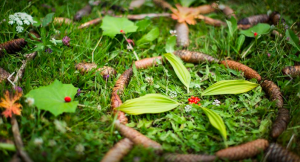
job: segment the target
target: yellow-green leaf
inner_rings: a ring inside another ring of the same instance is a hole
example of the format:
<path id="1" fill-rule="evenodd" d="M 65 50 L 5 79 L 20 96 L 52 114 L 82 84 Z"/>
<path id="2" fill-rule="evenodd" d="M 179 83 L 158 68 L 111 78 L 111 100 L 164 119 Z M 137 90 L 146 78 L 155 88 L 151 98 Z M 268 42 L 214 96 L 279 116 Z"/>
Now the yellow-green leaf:
<path id="1" fill-rule="evenodd" d="M 238 94 L 242 93 L 247 92 L 258 86 L 258 84 L 254 83 L 244 80 L 224 80 L 216 83 L 207 88 L 203 93 L 202 91 L 202 96 L 208 95 L 212 95 L 229 94 Z"/>
<path id="2" fill-rule="evenodd" d="M 166 96 L 159 94 L 147 94 L 147 95 L 137 98 L 129 100 L 128 100 L 121 105 L 118 109 L 124 112 L 129 114 L 136 115 L 150 113 L 160 113 L 168 111 L 178 106 L 180 104 Z"/>
<path id="3" fill-rule="evenodd" d="M 176 74 L 179 79 L 187 88 L 187 90 L 189 89 L 189 85 L 191 80 L 191 77 L 189 72 L 184 65 L 181 59 L 173 54 L 171 53 L 166 53 L 168 54 L 164 54 L 164 55 L 169 62 L 173 68 Z"/>
<path id="4" fill-rule="evenodd" d="M 215 127 L 218 131 L 219 130 L 220 133 L 224 140 L 225 142 L 227 139 L 227 134 L 225 125 L 223 119 L 216 113 L 214 111 L 204 107 L 201 107 L 201 108 L 208 117 L 210 122 L 214 128 Z"/>

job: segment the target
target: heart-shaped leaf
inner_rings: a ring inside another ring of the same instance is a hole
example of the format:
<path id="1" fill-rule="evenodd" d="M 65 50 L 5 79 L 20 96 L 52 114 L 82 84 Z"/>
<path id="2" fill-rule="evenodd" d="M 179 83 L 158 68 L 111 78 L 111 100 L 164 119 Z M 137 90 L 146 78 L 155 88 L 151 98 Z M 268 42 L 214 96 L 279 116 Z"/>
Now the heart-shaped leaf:
<path id="1" fill-rule="evenodd" d="M 204 107 L 201 107 L 201 108 L 208 117 L 210 122 L 214 128 L 215 127 L 218 131 L 219 129 L 220 134 L 221 134 L 225 142 L 227 139 L 227 134 L 225 125 L 223 119 L 216 113 L 214 111 Z"/>
<path id="2" fill-rule="evenodd" d="M 56 79 L 53 83 L 47 86 L 43 86 L 36 89 L 30 91 L 25 97 L 34 99 L 34 105 L 39 109 L 46 110 L 50 112 L 54 115 L 57 116 L 65 112 L 75 112 L 76 109 L 78 104 L 78 101 L 73 101 L 78 88 L 76 88 L 71 84 L 64 84 L 57 80 Z M 68 97 L 67 96 L 71 98 L 71 102 L 65 102 L 65 97 Z"/>
<path id="3" fill-rule="evenodd" d="M 206 90 L 202 92 L 202 96 L 208 95 L 212 95 L 229 94 L 238 94 L 242 93 L 247 92 L 258 86 L 258 84 L 254 83 L 244 80 L 224 80 L 216 83 L 207 88 Z"/>
<path id="4" fill-rule="evenodd" d="M 243 30 L 239 33 L 243 34 L 248 37 L 255 37 L 254 33 L 257 33 L 259 35 L 263 35 L 269 33 L 270 31 L 271 26 L 268 24 L 262 23 L 260 23 L 246 30 Z"/>
<path id="5" fill-rule="evenodd" d="M 124 17 L 120 18 L 113 17 L 109 16 L 105 16 L 102 23 L 101 28 L 104 32 L 103 31 L 103 35 L 106 35 L 112 38 L 115 37 L 116 34 L 121 34 L 122 32 L 127 33 L 135 32 L 136 31 L 138 27 L 131 21 Z"/>
<path id="6" fill-rule="evenodd" d="M 177 76 L 182 83 L 187 87 L 187 91 L 189 91 L 189 85 L 191 80 L 191 76 L 189 72 L 184 65 L 181 59 L 173 54 L 171 53 L 166 53 L 168 54 L 164 54 L 164 55 L 169 62 L 173 68 Z"/>
<path id="7" fill-rule="evenodd" d="M 147 95 L 137 98 L 129 100 L 128 100 L 121 105 L 118 109 L 124 112 L 129 114 L 136 115 L 150 113 L 160 113 L 168 111 L 178 106 L 180 104 L 166 96 L 159 94 L 147 94 Z"/>

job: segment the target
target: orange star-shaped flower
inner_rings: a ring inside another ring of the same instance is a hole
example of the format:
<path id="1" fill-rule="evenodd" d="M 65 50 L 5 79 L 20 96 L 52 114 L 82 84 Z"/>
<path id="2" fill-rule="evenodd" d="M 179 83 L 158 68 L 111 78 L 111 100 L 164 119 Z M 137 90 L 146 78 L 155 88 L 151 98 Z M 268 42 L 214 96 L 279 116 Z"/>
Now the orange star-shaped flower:
<path id="1" fill-rule="evenodd" d="M 180 23 L 181 23 L 185 22 L 189 24 L 194 25 L 196 24 L 195 17 L 196 16 L 199 14 L 199 11 L 192 8 L 184 7 L 178 4 L 176 4 L 177 10 L 174 8 L 171 9 L 173 13 L 172 16 L 172 18 L 176 20 Z"/>
<path id="2" fill-rule="evenodd" d="M 12 117 L 12 114 L 19 115 L 21 115 L 21 109 L 19 109 L 23 106 L 19 103 L 16 103 L 16 101 L 18 101 L 22 95 L 22 92 L 18 92 L 18 90 L 14 95 L 8 91 L 6 91 L 4 95 L 4 98 L 1 98 L 0 107 L 2 107 L 6 109 L 2 114 L 7 118 L 8 117 Z"/>

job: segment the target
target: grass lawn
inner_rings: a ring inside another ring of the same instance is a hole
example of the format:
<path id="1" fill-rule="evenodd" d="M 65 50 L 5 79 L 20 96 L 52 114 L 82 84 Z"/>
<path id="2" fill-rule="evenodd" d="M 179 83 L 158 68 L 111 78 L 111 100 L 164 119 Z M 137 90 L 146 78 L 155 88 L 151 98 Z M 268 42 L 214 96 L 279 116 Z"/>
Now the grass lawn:
<path id="1" fill-rule="evenodd" d="M 15 54 L 4 54 L 0 60 L 0 67 L 11 73 L 19 71 L 25 54 L 31 53 L 35 49 L 39 49 L 37 56 L 26 65 L 23 78 L 16 84 L 23 89 L 24 96 L 32 90 L 51 84 L 56 79 L 65 84 L 71 84 L 81 90 L 74 98 L 80 103 L 74 113 L 65 113 L 55 116 L 47 111 L 38 109 L 34 106 L 30 106 L 25 102 L 26 98 L 22 97 L 20 102 L 23 106 L 21 116 L 17 116 L 21 135 L 27 153 L 33 161 L 100 161 L 105 154 L 120 140 L 124 138 L 113 126 L 114 118 L 111 108 L 111 94 L 116 81 L 124 71 L 131 67 L 136 58 L 132 51 L 128 50 L 127 43 L 123 36 L 119 34 L 112 38 L 103 35 L 103 31 L 100 27 L 102 23 L 83 29 L 76 29 L 80 24 L 104 16 L 101 12 L 109 9 L 112 4 L 128 8 L 130 1 L 120 1 L 114 0 L 105 7 L 94 6 L 91 14 L 70 25 L 65 24 L 57 25 L 50 22 L 47 26 L 24 26 L 23 32 L 17 33 L 15 24 L 9 25 L 9 16 L 17 12 L 25 12 L 38 20 L 40 20 L 53 11 L 49 8 L 43 7 L 43 3 L 55 8 L 54 17 L 64 17 L 72 19 L 76 12 L 86 5 L 89 1 L 82 1 L 60 0 L 56 1 L 38 0 L 29 1 L 25 0 L 19 1 L 1 0 L 0 5 L 0 44 L 16 38 L 25 38 L 27 45 L 22 51 Z M 188 94 L 186 88 L 177 77 L 171 65 L 167 62 L 142 70 L 134 69 L 131 81 L 120 96 L 123 102 L 151 93 L 159 93 L 167 96 L 181 104 L 171 111 L 157 114 L 127 115 L 129 120 L 128 126 L 137 130 L 151 139 L 161 144 L 165 152 L 179 153 L 212 154 L 228 146 L 233 146 L 257 139 L 262 138 L 274 141 L 270 136 L 272 124 L 276 117 L 277 112 L 276 103 L 270 101 L 260 86 L 246 93 L 234 95 L 199 96 L 203 91 L 211 85 L 222 80 L 246 80 L 241 72 L 228 69 L 216 63 L 202 63 L 198 64 L 184 63 L 191 75 L 191 82 Z M 230 59 L 240 62 L 254 69 L 261 75 L 263 80 L 270 80 L 280 87 L 284 101 L 284 107 L 290 110 L 291 120 L 285 132 L 278 138 L 276 142 L 286 147 L 290 141 L 289 150 L 300 155 L 300 101 L 300 77 L 290 78 L 282 74 L 282 69 L 287 66 L 300 65 L 299 51 L 291 44 L 286 36 L 283 26 L 275 26 L 284 37 L 275 36 L 269 32 L 257 39 L 247 37 L 239 50 L 234 50 L 240 35 L 239 30 L 229 37 L 229 29 L 225 27 L 214 27 L 198 20 L 197 25 L 189 25 L 190 44 L 186 50 L 201 52 L 221 60 Z M 165 52 L 166 41 L 171 36 L 170 31 L 175 29 L 176 21 L 166 17 L 134 21 L 134 23 L 140 23 L 142 27 L 136 32 L 126 34 L 127 37 L 135 42 L 134 49 L 140 59 L 157 56 L 162 56 Z M 218 2 L 230 6 L 235 12 L 238 19 L 254 15 L 263 14 L 272 11 L 278 11 L 295 33 L 299 34 L 300 22 L 300 1 L 260 0 L 248 1 L 223 0 Z M 201 98 L 201 106 L 208 108 L 220 115 L 224 121 L 228 136 L 225 142 L 217 129 L 211 125 L 208 118 L 200 107 L 196 105 L 189 107 L 188 100 L 192 95 Z M 156 155 L 153 150 L 135 146 L 122 161 L 163 161 L 162 157 Z M 78 62 L 90 63 L 93 61 L 99 67 L 108 66 L 114 68 L 117 73 L 106 78 L 93 70 L 83 74 L 74 67 Z M 157 13 L 169 12 L 154 5 L 151 0 L 146 0 L 145 4 L 140 8 L 130 11 L 114 11 L 115 15 L 128 14 Z M 10 119 L 0 116 L 0 141 L 13 140 Z M 159 31 L 158 37 L 151 41 L 137 41 L 156 27 Z M 0 161 L 10 161 L 15 152 L 0 148 Z M 43 43 L 32 40 L 28 37 L 28 33 L 31 28 L 41 35 Z M 8 81 L 2 81 L 0 85 L 0 96 L 3 97 L 5 91 L 14 88 Z M 215 12 L 207 15 L 212 18 L 221 20 L 225 22 L 226 18 L 222 12 Z M 60 41 L 67 35 L 70 39 L 70 46 L 65 45 Z M 191 5 L 196 6 L 214 2 L 202 0 Z M 262 161 L 264 155 L 260 154 L 254 158 Z M 173 5 L 180 0 L 168 1 Z M 258 83 L 254 78 L 249 82 Z M 175 47 L 175 51 L 183 48 Z M 216 104 L 217 99 L 221 104 Z M 1 114 L 4 109 L 0 108 Z"/>

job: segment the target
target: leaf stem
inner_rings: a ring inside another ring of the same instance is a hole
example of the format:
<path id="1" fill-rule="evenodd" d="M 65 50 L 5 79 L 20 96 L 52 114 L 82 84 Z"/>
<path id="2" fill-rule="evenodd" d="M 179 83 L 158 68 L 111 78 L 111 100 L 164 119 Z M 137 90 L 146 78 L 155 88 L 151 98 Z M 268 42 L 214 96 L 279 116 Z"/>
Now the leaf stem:
<path id="1" fill-rule="evenodd" d="M 128 39 L 125 34 L 122 34 L 128 44 L 128 45 L 133 52 L 133 53 L 135 56 L 138 61 L 139 59 L 136 52 L 135 51 L 132 46 L 127 40 Z"/>
<path id="2" fill-rule="evenodd" d="M 95 51 L 102 39 L 103 35 L 102 35 L 98 41 L 95 47 L 92 52 L 92 64 L 94 61 L 94 53 Z"/>

